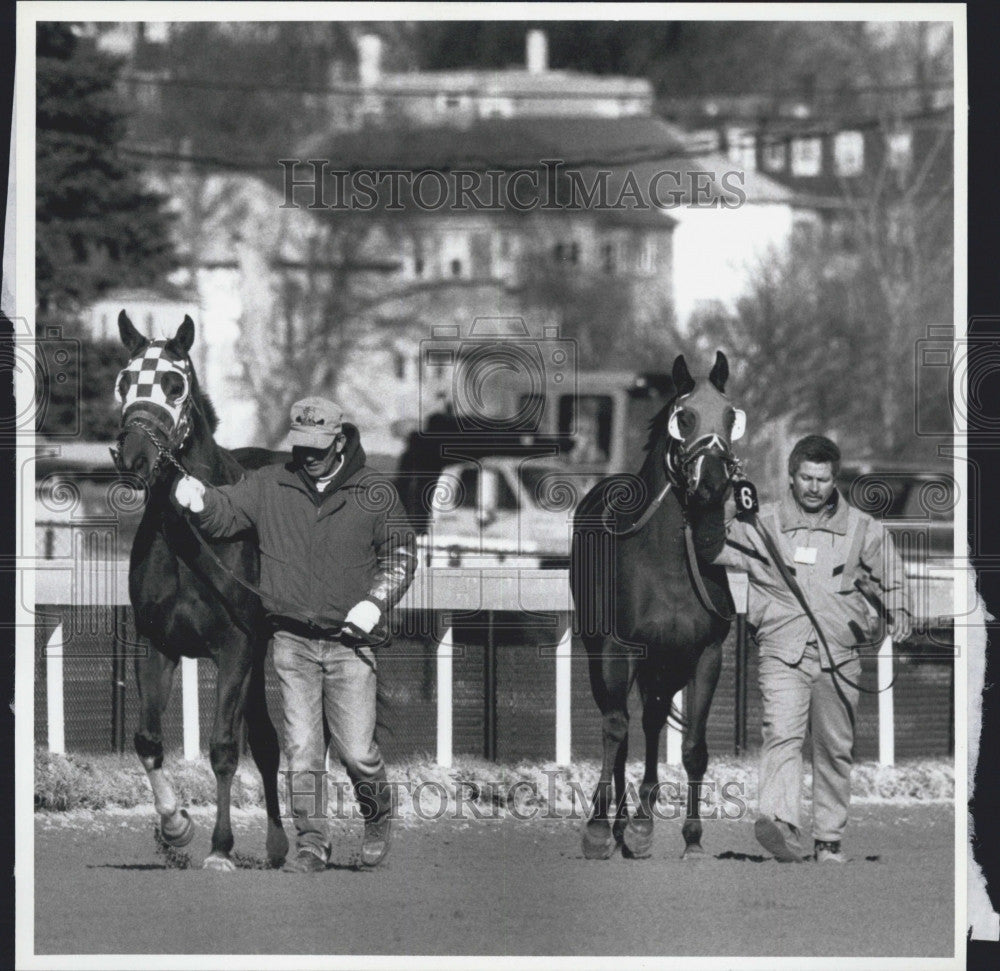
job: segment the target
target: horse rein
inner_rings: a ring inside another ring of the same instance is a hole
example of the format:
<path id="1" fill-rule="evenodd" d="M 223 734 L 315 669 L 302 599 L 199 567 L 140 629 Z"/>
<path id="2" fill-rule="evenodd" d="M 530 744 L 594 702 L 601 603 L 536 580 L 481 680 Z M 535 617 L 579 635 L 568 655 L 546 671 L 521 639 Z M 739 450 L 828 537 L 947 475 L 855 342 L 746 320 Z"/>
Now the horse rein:
<path id="1" fill-rule="evenodd" d="M 121 447 L 127 433 L 134 427 L 143 432 L 157 450 L 157 460 L 150 472 L 151 476 L 164 460 L 183 476 L 190 475 L 173 452 L 183 446 L 190 434 L 191 426 L 185 412 L 180 435 L 172 434 L 168 437 L 179 439 L 171 445 L 164 443 L 155 433 L 161 430 L 155 424 L 137 416 L 130 418 L 125 424 L 114 446 L 110 450 L 116 470 L 121 471 Z M 301 606 L 277 600 L 272 596 L 266 595 L 256 586 L 240 578 L 221 561 L 190 517 L 190 513 L 186 511 L 182 517 L 200 545 L 217 567 L 232 580 L 259 598 L 266 598 L 286 610 L 290 609 L 296 613 L 310 615 Z M 316 616 L 307 619 L 306 626 L 315 630 L 317 637 L 342 638 L 345 634 L 362 645 L 375 646 L 383 642 L 384 638 L 373 638 L 353 624 L 347 624 Z"/>
<path id="2" fill-rule="evenodd" d="M 681 470 L 685 469 L 698 457 L 696 453 L 704 450 L 698 449 L 687 458 L 683 457 L 675 464 L 672 447 L 665 452 L 664 465 L 668 480 L 661 490 L 652 500 L 637 521 L 618 532 L 610 527 L 605 514 L 603 526 L 611 535 L 618 538 L 632 536 L 644 528 L 672 490 L 681 491 L 677 478 L 686 483 L 686 478 Z M 705 586 L 698 565 L 691 526 L 684 503 L 680 502 L 684 519 L 685 550 L 691 578 L 703 607 L 712 614 L 727 623 L 731 623 L 737 614 L 724 614 L 714 604 Z M 727 452 L 724 456 L 730 481 L 745 475 L 741 460 Z M 720 441 L 718 435 L 702 436 L 709 439 L 708 448 Z M 691 445 L 696 446 L 701 438 Z M 690 488 L 683 491 L 690 493 Z"/>
<path id="3" fill-rule="evenodd" d="M 190 512 L 185 512 L 183 518 L 203 549 L 220 570 L 239 585 L 260 598 L 269 600 L 283 609 L 306 615 L 311 614 L 300 606 L 263 593 L 258 587 L 240 578 L 221 561 L 190 517 Z M 382 643 L 385 638 L 377 638 L 367 634 L 352 623 L 348 624 L 313 615 L 304 624 L 314 631 L 316 637 L 336 639 L 346 635 L 366 646 L 376 646 Z"/>
<path id="4" fill-rule="evenodd" d="M 856 683 L 840 672 L 841 668 L 855 659 L 851 657 L 838 664 L 835 663 L 827 640 L 798 583 L 785 564 L 784 559 L 775 541 L 760 521 L 756 514 L 752 514 L 749 520 L 760 536 L 780 575 L 801 606 L 814 629 L 826 653 L 834 680 L 840 678 L 844 683 L 860 692 L 868 694 L 880 694 L 893 686 L 896 679 L 895 673 L 887 686 L 873 690 Z"/>

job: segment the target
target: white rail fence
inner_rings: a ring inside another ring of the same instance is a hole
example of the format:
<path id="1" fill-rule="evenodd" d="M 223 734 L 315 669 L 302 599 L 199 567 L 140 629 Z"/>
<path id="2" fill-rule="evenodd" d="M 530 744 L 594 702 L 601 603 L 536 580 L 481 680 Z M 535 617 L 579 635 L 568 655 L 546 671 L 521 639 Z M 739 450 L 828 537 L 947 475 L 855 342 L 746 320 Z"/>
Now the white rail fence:
<path id="1" fill-rule="evenodd" d="M 572 602 L 566 570 L 485 568 L 420 569 L 400 608 L 409 610 L 458 611 L 506 611 L 558 614 L 561 634 L 554 653 L 554 679 L 555 715 L 552 730 L 554 762 L 562 767 L 571 763 L 571 710 Z M 128 604 L 126 562 L 86 563 L 87 569 L 45 569 L 35 572 L 35 602 L 39 604 L 67 604 L 83 606 Z M 452 627 L 445 627 L 436 646 L 436 757 L 442 767 L 451 767 L 453 758 L 453 675 L 454 639 Z M 48 730 L 47 739 L 50 752 L 65 752 L 63 680 L 63 629 L 60 623 L 50 635 L 45 651 Z M 878 749 L 880 765 L 893 765 L 895 760 L 894 698 L 891 685 L 893 674 L 893 644 L 887 638 L 879 651 L 877 668 L 878 698 Z M 184 758 L 193 759 L 200 757 L 200 718 L 196 659 L 182 658 L 181 677 Z M 670 720 L 667 727 L 666 758 L 669 765 L 680 765 L 682 733 Z M 935 602 L 946 607 L 940 616 L 951 616 L 951 578 L 944 570 L 934 579 L 948 588 L 932 596 Z M 732 584 L 739 612 L 746 613 L 745 585 L 734 575 Z M 678 692 L 674 704 L 681 709 L 684 692 Z"/>

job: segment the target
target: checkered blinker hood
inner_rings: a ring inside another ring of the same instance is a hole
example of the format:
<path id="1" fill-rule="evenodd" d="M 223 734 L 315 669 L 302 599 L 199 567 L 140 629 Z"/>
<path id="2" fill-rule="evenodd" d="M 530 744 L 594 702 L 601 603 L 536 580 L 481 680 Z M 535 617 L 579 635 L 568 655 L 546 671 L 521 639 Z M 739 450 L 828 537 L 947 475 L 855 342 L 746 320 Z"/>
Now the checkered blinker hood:
<path id="1" fill-rule="evenodd" d="M 181 425 L 191 388 L 190 366 L 187 360 L 168 357 L 165 352 L 166 341 L 153 341 L 119 373 L 116 382 L 115 393 L 124 413 L 134 404 L 156 405 L 168 414 L 174 427 Z"/>

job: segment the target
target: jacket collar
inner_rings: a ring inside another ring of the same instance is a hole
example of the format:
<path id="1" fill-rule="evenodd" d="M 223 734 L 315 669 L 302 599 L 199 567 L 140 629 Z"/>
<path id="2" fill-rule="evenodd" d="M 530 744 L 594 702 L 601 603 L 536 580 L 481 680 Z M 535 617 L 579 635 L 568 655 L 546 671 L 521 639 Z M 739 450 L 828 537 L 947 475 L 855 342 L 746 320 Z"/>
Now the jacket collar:
<path id="1" fill-rule="evenodd" d="M 778 520 L 782 532 L 789 532 L 798 529 L 819 529 L 842 535 L 846 534 L 848 517 L 847 504 L 835 487 L 830 499 L 820 515 L 814 519 L 806 514 L 797 503 L 789 487 L 778 503 Z"/>
<path id="2" fill-rule="evenodd" d="M 343 450 L 343 459 L 336 474 L 321 494 L 309 476 L 291 460 L 284 465 L 279 480 L 280 484 L 297 489 L 307 495 L 317 504 L 326 504 L 330 497 L 349 485 L 365 470 L 366 454 L 360 442 L 360 435 L 356 426 L 345 422 L 343 428 L 348 440 Z"/>

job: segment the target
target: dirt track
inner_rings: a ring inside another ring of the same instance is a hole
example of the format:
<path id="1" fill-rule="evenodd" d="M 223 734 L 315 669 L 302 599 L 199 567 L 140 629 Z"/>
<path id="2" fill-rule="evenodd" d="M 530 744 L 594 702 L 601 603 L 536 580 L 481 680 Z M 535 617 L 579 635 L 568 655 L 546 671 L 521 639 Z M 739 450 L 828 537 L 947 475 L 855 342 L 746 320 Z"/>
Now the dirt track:
<path id="1" fill-rule="evenodd" d="M 153 812 L 36 815 L 36 953 L 467 954 L 833 955 L 944 956 L 953 953 L 954 814 L 947 805 L 853 806 L 847 866 L 783 865 L 762 857 L 748 822 L 706 822 L 706 860 L 682 863 L 679 822 L 659 822 L 652 860 L 586 861 L 579 850 L 579 823 L 545 821 L 413 822 L 399 828 L 388 865 L 376 872 L 357 872 L 349 867 L 357 831 L 337 830 L 333 864 L 325 873 L 305 876 L 247 868 L 230 874 L 168 868 L 153 844 Z M 250 858 L 263 856 L 262 814 L 236 818 L 237 849 Z M 208 851 L 210 817 L 200 812 L 198 836 L 188 849 L 194 867 Z"/>

